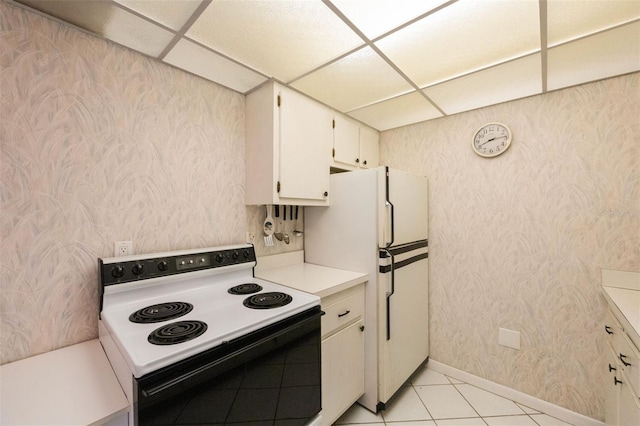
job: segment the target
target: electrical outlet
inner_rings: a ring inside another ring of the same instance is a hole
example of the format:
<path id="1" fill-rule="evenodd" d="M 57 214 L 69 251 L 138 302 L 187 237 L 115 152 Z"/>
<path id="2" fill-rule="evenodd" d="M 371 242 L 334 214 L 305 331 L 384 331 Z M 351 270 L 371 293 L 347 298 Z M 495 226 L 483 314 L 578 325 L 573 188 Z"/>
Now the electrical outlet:
<path id="1" fill-rule="evenodd" d="M 249 232 L 251 231 L 246 231 L 245 240 L 246 243 L 249 244 L 255 244 L 255 233 Z"/>
<path id="2" fill-rule="evenodd" d="M 133 254 L 132 251 L 132 241 L 117 241 L 115 242 L 114 243 L 114 256 L 118 257 L 121 256 L 128 256 Z"/>
<path id="3" fill-rule="evenodd" d="M 503 328 L 499 328 L 498 339 L 498 344 L 515 349 L 520 350 L 520 332 Z"/>

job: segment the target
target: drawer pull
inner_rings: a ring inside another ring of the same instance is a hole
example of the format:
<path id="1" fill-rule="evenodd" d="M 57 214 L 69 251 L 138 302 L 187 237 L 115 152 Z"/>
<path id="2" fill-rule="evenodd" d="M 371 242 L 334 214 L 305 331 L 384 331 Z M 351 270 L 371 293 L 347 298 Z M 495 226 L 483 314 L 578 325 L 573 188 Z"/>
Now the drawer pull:
<path id="1" fill-rule="evenodd" d="M 607 333 L 608 334 L 615 334 L 613 333 L 615 332 L 611 331 L 611 327 L 606 325 L 605 326 L 605 330 Z"/>
<path id="2" fill-rule="evenodd" d="M 344 313 L 340 314 L 338 314 L 338 317 L 343 317 L 349 314 L 350 312 L 350 310 L 345 311 Z"/>
<path id="3" fill-rule="evenodd" d="M 612 366 L 611 366 L 610 362 L 608 365 L 609 369 L 609 372 L 616 371 L 616 368 Z"/>
<path id="4" fill-rule="evenodd" d="M 614 385 L 617 386 L 617 384 L 622 384 L 623 382 L 619 380 L 618 380 L 616 376 L 614 376 Z"/>
<path id="5" fill-rule="evenodd" d="M 630 366 L 631 364 L 625 361 L 626 355 L 624 355 L 621 353 L 620 352 L 619 357 L 620 361 L 622 362 L 624 366 Z"/>

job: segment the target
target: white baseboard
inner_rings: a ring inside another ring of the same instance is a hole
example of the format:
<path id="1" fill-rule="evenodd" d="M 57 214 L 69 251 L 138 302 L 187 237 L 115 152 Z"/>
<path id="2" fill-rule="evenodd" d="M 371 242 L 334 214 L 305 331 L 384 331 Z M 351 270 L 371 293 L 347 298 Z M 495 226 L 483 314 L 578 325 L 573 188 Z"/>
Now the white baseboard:
<path id="1" fill-rule="evenodd" d="M 447 365 L 437 361 L 430 359 L 427 364 L 428 368 L 456 379 L 483 389 L 554 417 L 573 425 L 588 426 L 604 426 L 604 423 L 600 421 L 575 412 L 505 386 L 474 375 Z"/>

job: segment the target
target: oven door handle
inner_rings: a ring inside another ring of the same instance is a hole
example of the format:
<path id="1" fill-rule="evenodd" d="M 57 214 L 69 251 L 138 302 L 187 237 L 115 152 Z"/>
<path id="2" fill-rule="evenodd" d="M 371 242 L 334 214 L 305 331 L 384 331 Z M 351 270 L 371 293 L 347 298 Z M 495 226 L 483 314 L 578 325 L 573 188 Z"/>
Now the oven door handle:
<path id="1" fill-rule="evenodd" d="M 222 354 L 219 358 L 183 373 L 163 380 L 154 377 L 163 373 L 153 373 L 147 378 L 137 379 L 139 390 L 144 397 L 151 397 L 183 383 L 199 375 L 205 375 L 212 373 L 212 377 L 243 363 L 250 359 L 246 355 L 252 351 L 257 351 L 255 357 L 268 352 L 310 332 L 319 327 L 316 319 L 326 313 L 319 310 L 312 315 L 300 320 L 282 329 L 268 334 L 251 343 L 241 346 L 236 350 Z"/>

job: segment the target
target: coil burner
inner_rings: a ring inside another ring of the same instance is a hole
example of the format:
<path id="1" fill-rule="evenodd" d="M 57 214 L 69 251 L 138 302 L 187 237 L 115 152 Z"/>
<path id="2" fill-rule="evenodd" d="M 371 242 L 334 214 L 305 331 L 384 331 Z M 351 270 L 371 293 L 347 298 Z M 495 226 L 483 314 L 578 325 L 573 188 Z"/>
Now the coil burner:
<path id="1" fill-rule="evenodd" d="M 193 305 L 185 302 L 167 302 L 146 307 L 133 313 L 129 316 L 129 320 L 134 323 L 154 323 L 161 322 L 177 318 L 185 315 L 193 310 Z"/>
<path id="2" fill-rule="evenodd" d="M 243 284 L 237 285 L 228 289 L 228 294 L 240 295 L 244 295 L 256 293 L 262 290 L 262 286 L 258 284 L 254 283 L 247 283 Z"/>
<path id="3" fill-rule="evenodd" d="M 247 298 L 243 301 L 244 306 L 253 309 L 267 309 L 276 308 L 284 306 L 288 304 L 293 300 L 291 296 L 285 293 L 277 292 L 268 292 L 266 293 L 261 293 L 251 296 Z"/>
<path id="4" fill-rule="evenodd" d="M 208 329 L 207 324 L 201 321 L 195 321 L 179 321 L 165 325 L 153 331 L 148 337 L 149 342 L 156 345 L 171 345 L 185 342 L 195 338 L 203 334 Z"/>

